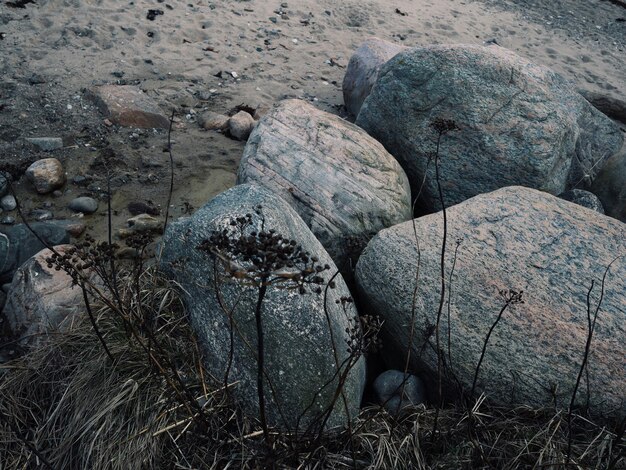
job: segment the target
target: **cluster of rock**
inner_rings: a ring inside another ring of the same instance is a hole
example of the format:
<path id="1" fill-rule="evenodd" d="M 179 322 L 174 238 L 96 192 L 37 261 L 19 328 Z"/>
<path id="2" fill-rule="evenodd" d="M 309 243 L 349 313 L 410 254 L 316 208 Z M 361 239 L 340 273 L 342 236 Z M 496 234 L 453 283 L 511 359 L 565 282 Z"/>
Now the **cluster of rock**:
<path id="1" fill-rule="evenodd" d="M 344 308 L 351 289 L 362 312 L 379 316 L 383 321 L 384 358 L 390 369 L 373 382 L 376 396 L 390 413 L 428 400 L 428 385 L 442 369 L 447 392 L 484 392 L 493 402 L 568 407 L 584 355 L 591 317 L 594 326 L 585 379 L 576 403 L 599 415 L 626 411 L 626 391 L 624 351 L 626 299 L 626 147 L 619 126 L 593 107 L 561 77 L 498 46 L 432 46 L 407 49 L 372 38 L 350 60 L 344 83 L 346 109 L 356 116 L 356 126 L 298 100 L 282 101 L 257 122 L 251 115 L 205 116 L 204 127 L 226 131 L 247 142 L 238 173 L 238 185 L 216 197 L 193 215 L 170 224 L 162 240 L 161 267 L 185 288 L 184 299 L 204 353 L 205 363 L 212 374 L 238 384 L 233 389 L 247 412 L 257 414 L 257 334 L 254 311 L 261 285 L 239 281 L 251 267 L 229 265 L 224 255 L 212 256 L 198 249 L 214 233 L 230 233 L 234 219 L 249 220 L 240 237 L 270 229 L 293 241 L 335 274 L 333 289 L 320 293 L 268 286 L 263 306 L 268 413 L 270 424 L 290 429 L 310 425 L 331 409 L 328 425 L 341 425 L 357 413 L 365 383 L 365 360 L 351 360 L 355 339 L 361 337 L 357 312 Z M 123 122 L 114 105 L 102 105 L 111 118 Z M 346 362 L 344 386 L 339 400 L 335 391 Z M 442 119 L 456 123 L 443 130 L 432 123 Z M 421 378 L 402 372 L 409 351 L 411 371 Z M 293 279 L 294 272 L 279 272 L 277 279 Z M 414 199 L 418 212 L 431 214 L 414 219 Z M 151 222 L 138 217 L 138 227 Z"/>

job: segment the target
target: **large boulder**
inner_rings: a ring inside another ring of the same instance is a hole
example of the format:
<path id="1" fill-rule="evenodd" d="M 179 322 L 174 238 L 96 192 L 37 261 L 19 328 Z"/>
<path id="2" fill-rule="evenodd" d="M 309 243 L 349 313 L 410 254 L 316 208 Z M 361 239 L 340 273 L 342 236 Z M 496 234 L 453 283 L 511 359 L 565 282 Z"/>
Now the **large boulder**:
<path id="1" fill-rule="evenodd" d="M 499 46 L 449 45 L 436 45 L 411 49 L 395 56 L 382 67 L 375 85 L 362 107 L 356 122 L 384 145 L 399 161 L 407 173 L 414 192 L 420 188 L 425 177 L 421 203 L 426 211 L 440 210 L 441 206 L 436 178 L 436 167 L 432 154 L 436 147 L 437 134 L 431 125 L 437 118 L 454 120 L 461 129 L 445 135 L 441 142 L 438 164 L 445 206 L 456 204 L 476 195 L 510 185 L 522 185 L 557 194 L 573 187 L 586 187 L 595 177 L 605 161 L 619 150 L 623 138 L 616 124 L 593 107 L 563 78 L 545 67 L 534 64 Z"/>
<path id="2" fill-rule="evenodd" d="M 359 254 L 359 243 L 363 245 L 381 229 L 402 222 L 411 218 L 410 188 L 406 175 L 395 159 L 376 141 L 356 126 L 300 100 L 286 100 L 262 118 L 248 140 L 238 172 L 238 183 L 249 182 L 266 187 L 289 203 L 299 214 L 345 274 L 351 273 L 350 258 Z"/>
<path id="3" fill-rule="evenodd" d="M 161 264 L 166 273 L 184 288 L 184 297 L 191 321 L 204 352 L 205 364 L 215 377 L 222 378 L 228 373 L 228 383 L 236 382 L 233 391 L 246 412 L 258 416 L 257 391 L 257 333 L 254 313 L 259 290 L 244 279 L 224 279 L 223 264 L 197 248 L 215 231 L 234 230 L 231 221 L 251 213 L 252 221 L 243 232 L 246 237 L 254 231 L 273 229 L 284 237 L 294 241 L 313 256 L 317 256 L 321 265 L 328 264 L 331 269 L 322 273 L 327 281 L 336 268 L 330 257 L 294 210 L 284 201 L 264 188 L 246 184 L 237 186 L 217 196 L 192 216 L 169 224 L 164 237 Z M 269 286 L 263 303 L 262 319 L 265 342 L 265 366 L 269 379 L 265 384 L 268 423 L 290 429 L 312 425 L 333 402 L 338 376 L 344 373 L 348 355 L 346 342 L 350 340 L 349 328 L 358 326 L 356 312 L 342 309 L 341 298 L 350 295 L 344 282 L 339 275 L 335 280 L 336 288 L 328 290 L 327 298 L 309 289 L 303 294 L 284 282 Z M 357 413 L 365 380 L 365 361 L 361 358 L 348 373 L 343 391 L 343 398 L 339 398 L 328 421 L 329 425 L 342 425 Z M 260 204 L 262 215 L 255 214 L 255 210 Z M 231 333 L 234 347 L 230 355 Z M 238 272 L 247 268 L 245 264 Z"/>
<path id="4" fill-rule="evenodd" d="M 68 330 L 77 316 L 85 312 L 81 287 L 73 285 L 71 277 L 62 270 L 58 271 L 48 266 L 46 259 L 52 255 L 51 250 L 45 249 L 31 258 L 17 270 L 9 289 L 5 306 L 3 312 L 14 335 L 22 339 L 25 344 L 37 344 L 42 336 L 50 333 Z M 54 248 L 62 255 L 71 245 L 62 245 Z"/>
<path id="5" fill-rule="evenodd" d="M 52 246 L 70 243 L 70 237 L 65 227 L 60 220 L 53 222 L 38 222 L 30 223 L 30 228 L 24 224 L 20 224 L 7 228 L 2 228 L 3 233 L 0 233 L 0 283 L 4 284 L 11 281 L 16 270 L 30 258 L 39 252 L 47 246 Z"/>
<path id="6" fill-rule="evenodd" d="M 374 37 L 366 40 L 354 53 L 351 57 L 347 67 L 342 86 L 343 92 L 344 103 L 348 112 L 356 117 L 358 114 L 363 103 L 369 94 L 377 79 L 380 69 L 386 62 L 399 53 L 407 49 L 407 47 Z"/>
<path id="7" fill-rule="evenodd" d="M 585 405 L 588 398 L 592 413 L 599 415 L 626 411 L 626 394 L 624 342 L 626 335 L 626 224 L 540 191 L 521 187 L 509 187 L 473 198 L 447 210 L 448 226 L 444 276 L 448 285 L 439 327 L 440 346 L 445 364 L 467 391 L 471 389 L 474 375 L 486 337 L 505 301 L 500 295 L 501 290 L 523 291 L 523 304 L 511 305 L 505 312 L 490 337 L 478 379 L 476 393 L 484 392 L 496 402 L 567 408 L 582 363 L 588 331 L 587 294 L 592 281 L 596 282 L 589 298 L 592 317 L 600 301 L 604 273 L 609 266 L 590 351 L 587 373 L 578 392 L 577 404 Z M 380 231 L 363 252 L 355 273 L 361 304 L 383 317 L 388 359 L 402 365 L 410 340 L 411 322 L 414 318 L 415 333 L 411 349 L 412 367 L 434 377 L 438 368 L 435 328 L 440 299 L 440 261 L 443 231 L 442 213 L 436 213 Z M 415 304 L 413 298 L 418 261 L 419 281 Z M 456 240 L 460 240 L 453 273 Z"/>

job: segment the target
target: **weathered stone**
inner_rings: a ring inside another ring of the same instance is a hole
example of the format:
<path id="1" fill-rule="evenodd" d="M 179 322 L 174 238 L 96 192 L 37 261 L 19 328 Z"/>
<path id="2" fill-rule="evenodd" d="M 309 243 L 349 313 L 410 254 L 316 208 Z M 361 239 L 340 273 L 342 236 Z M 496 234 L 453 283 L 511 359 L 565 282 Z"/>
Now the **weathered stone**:
<path id="1" fill-rule="evenodd" d="M 76 317 L 84 312 L 84 307 L 82 291 L 78 286 L 73 286 L 71 277 L 62 270 L 58 271 L 52 267 L 48 268 L 46 260 L 52 253 L 49 249 L 44 249 L 26 262 L 17 271 L 10 286 L 4 311 L 6 317 L 13 334 L 28 344 L 37 343 L 40 336 L 59 331 L 67 331 Z M 72 245 L 62 245 L 54 248 L 60 253 L 64 253 Z"/>
<path id="2" fill-rule="evenodd" d="M 357 116 L 364 101 L 369 94 L 377 79 L 381 67 L 394 56 L 409 48 L 374 37 L 366 40 L 354 53 L 350 59 L 347 67 L 342 86 L 343 92 L 344 103 L 348 112 L 354 116 Z"/>
<path id="3" fill-rule="evenodd" d="M 254 313 L 259 289 L 245 282 L 223 279 L 224 268 L 221 262 L 216 267 L 212 257 L 196 248 L 214 232 L 232 229 L 230 222 L 235 218 L 254 214 L 245 232 L 273 229 L 287 239 L 293 240 L 313 256 L 317 256 L 321 265 L 328 264 L 331 269 L 320 274 L 327 280 L 336 268 L 330 257 L 297 214 L 287 203 L 264 188 L 246 184 L 236 186 L 214 198 L 192 216 L 169 224 L 164 236 L 161 263 L 164 270 L 184 288 L 184 298 L 190 318 L 204 352 L 205 364 L 214 376 L 223 378 L 228 370 L 228 383 L 237 382 L 232 390 L 247 413 L 258 416 L 256 379 L 257 373 L 257 333 Z M 342 278 L 337 276 L 335 289 L 328 289 L 327 298 L 309 289 L 302 295 L 296 289 L 288 289 L 288 284 L 269 286 L 262 305 L 262 318 L 265 343 L 265 366 L 269 379 L 265 386 L 268 423 L 283 428 L 294 429 L 299 423 L 300 429 L 313 423 L 332 403 L 337 384 L 336 373 L 339 367 L 345 373 L 347 356 L 346 343 L 349 339 L 348 327 L 358 321 L 356 313 L 350 309 L 344 310 L 339 299 L 350 294 Z M 335 404 L 327 425 L 344 425 L 349 416 L 354 417 L 358 411 L 365 378 L 364 359 L 361 358 L 347 375 L 342 397 Z M 234 347 L 232 357 L 229 353 L 233 324 L 235 329 L 233 336 Z M 255 214 L 255 210 L 261 204 L 262 216 Z"/>
<path id="4" fill-rule="evenodd" d="M 373 384 L 373 388 L 379 403 L 391 414 L 398 414 L 403 408 L 423 404 L 426 400 L 426 393 L 424 385 L 420 378 L 414 375 L 395 370 L 387 370 L 378 376 Z"/>
<path id="5" fill-rule="evenodd" d="M 29 212 L 29 218 L 36 221 L 40 221 L 39 222 L 52 220 L 54 217 L 54 215 L 52 211 L 44 209 L 34 209 Z"/>
<path id="6" fill-rule="evenodd" d="M 516 184 L 543 190 L 552 194 L 558 194 L 573 187 L 588 187 L 606 160 L 620 149 L 624 139 L 617 125 L 589 104 L 562 77 L 542 66 L 536 65 L 499 46 L 449 45 L 437 45 L 410 49 L 395 56 L 382 67 L 376 84 L 362 106 L 356 122 L 384 145 L 398 160 L 406 171 L 415 195 L 424 182 L 420 200 L 425 211 L 432 211 L 441 209 L 436 174 L 438 166 L 445 205 L 449 206 L 481 193 Z M 441 141 L 439 158 L 436 163 L 431 155 L 437 146 L 437 134 L 431 125 L 438 118 L 453 119 L 461 129 L 444 136 Z"/>
<path id="7" fill-rule="evenodd" d="M 357 257 L 360 251 L 353 241 L 364 243 L 381 229 L 411 218 L 410 188 L 406 176 L 397 161 L 376 141 L 359 128 L 334 115 L 318 110 L 308 103 L 298 100 L 286 100 L 264 117 L 259 123 L 247 142 L 238 172 L 238 182 L 251 182 L 265 187 L 288 202 L 299 214 L 345 274 L 351 272 L 350 260 Z"/>
<path id="8" fill-rule="evenodd" d="M 485 340 L 505 302 L 500 292 L 509 289 L 523 292 L 524 304 L 509 306 L 490 337 L 478 378 L 476 393 L 485 392 L 494 402 L 568 408 L 583 357 L 588 333 L 587 295 L 593 281 L 590 304 L 592 318 L 600 300 L 603 276 L 610 265 L 594 331 L 588 366 L 589 383 L 580 387 L 576 403 L 584 406 L 589 399 L 591 414 L 623 414 L 626 409 L 625 357 L 624 353 L 626 298 L 626 224 L 542 192 L 522 187 L 509 187 L 465 201 L 447 210 L 447 243 L 444 278 L 447 284 L 439 327 L 440 346 L 446 365 L 466 390 L 470 390 Z M 443 229 L 442 213 L 436 213 L 380 231 L 364 251 L 355 270 L 362 305 L 383 318 L 387 359 L 403 365 L 408 344 L 412 344 L 412 370 L 428 372 L 433 379 L 437 370 L 436 324 L 441 294 L 441 256 Z M 419 281 L 414 313 L 412 309 L 418 258 L 415 238 L 419 239 Z M 445 381 L 450 389 L 456 388 L 456 381 L 446 376 Z M 414 339 L 410 340 L 412 317 L 415 328 Z M 454 240 L 461 240 L 457 252 Z"/>
<path id="9" fill-rule="evenodd" d="M 3 228 L 0 237 L 0 283 L 10 282 L 16 270 L 28 259 L 40 251 L 45 247 L 33 233 L 23 224 L 19 224 L 14 226 Z M 48 245 L 52 246 L 69 243 L 69 236 L 65 229 L 50 222 L 34 222 L 29 225 Z"/>
<path id="10" fill-rule="evenodd" d="M 92 214 L 98 210 L 98 202 L 94 199 L 90 197 L 83 196 L 74 199 L 70 202 L 69 207 L 72 211 L 81 212 L 87 214 Z"/>
<path id="11" fill-rule="evenodd" d="M 34 186 L 38 193 L 43 194 L 49 193 L 63 186 L 66 180 L 65 172 L 61 163 L 57 158 L 45 158 L 37 161 L 31 164 L 26 171 L 26 176 L 28 179 Z"/>
<path id="12" fill-rule="evenodd" d="M 165 129 L 169 128 L 169 119 L 163 115 L 157 104 L 147 95 L 141 91 L 138 87 L 129 85 L 106 85 L 91 88 L 87 91 L 87 95 L 94 101 L 102 113 L 115 124 L 120 126 L 140 128 L 161 128 Z"/>
<path id="13" fill-rule="evenodd" d="M 48 224 L 57 227 L 61 228 L 67 232 L 70 236 L 75 237 L 79 237 L 86 229 L 85 224 L 75 220 L 57 220 L 49 221 Z"/>
<path id="14" fill-rule="evenodd" d="M 119 229 L 118 234 L 121 238 L 125 238 L 135 233 L 142 232 L 152 232 L 161 233 L 163 228 L 163 221 L 144 213 L 128 219 L 127 222 L 127 228 Z"/>
<path id="15" fill-rule="evenodd" d="M 41 150 L 46 151 L 51 151 L 59 149 L 63 147 L 63 142 L 62 138 L 56 137 L 38 137 L 34 138 L 27 138 L 26 140 L 37 147 Z"/>
<path id="16" fill-rule="evenodd" d="M 588 208 L 597 212 L 603 215 L 605 212 L 601 202 L 597 196 L 592 193 L 588 191 L 576 189 L 573 189 L 560 194 L 559 193 L 558 197 L 564 200 L 569 201 L 584 207 Z"/>
<path id="17" fill-rule="evenodd" d="M 252 116 L 248 113 L 244 111 L 240 111 L 237 113 L 228 120 L 228 128 L 231 136 L 236 139 L 243 141 L 247 140 L 254 127 L 255 122 Z"/>
<path id="18" fill-rule="evenodd" d="M 207 130 L 224 130 L 228 128 L 229 117 L 224 115 L 209 111 L 201 115 L 198 121 L 201 127 Z"/>

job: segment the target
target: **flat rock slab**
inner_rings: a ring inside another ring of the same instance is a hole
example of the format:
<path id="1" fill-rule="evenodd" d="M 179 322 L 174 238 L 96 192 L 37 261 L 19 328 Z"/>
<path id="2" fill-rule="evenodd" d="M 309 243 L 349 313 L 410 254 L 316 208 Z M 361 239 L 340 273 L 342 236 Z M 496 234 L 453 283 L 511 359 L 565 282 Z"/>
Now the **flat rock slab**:
<path id="1" fill-rule="evenodd" d="M 130 85 L 102 85 L 104 86 L 93 87 L 87 90 L 87 94 L 95 103 L 103 114 L 114 124 L 126 127 L 145 128 L 158 128 L 165 129 L 169 128 L 169 120 L 154 101 L 137 87 Z"/>
<path id="2" fill-rule="evenodd" d="M 525 303 L 513 306 L 505 312 L 490 338 L 478 380 L 477 393 L 484 392 L 496 403 L 568 408 L 584 354 L 588 331 L 587 294 L 593 280 L 595 284 L 590 296 L 592 314 L 599 302 L 603 275 L 609 266 L 589 357 L 589 397 L 585 378 L 579 390 L 577 404 L 583 406 L 589 398 L 590 412 L 599 415 L 622 415 L 626 409 L 626 354 L 626 224 L 540 191 L 521 187 L 510 187 L 476 197 L 448 209 L 448 247 L 445 264 L 445 278 L 448 284 L 440 327 L 440 346 L 446 362 L 466 391 L 470 390 L 486 336 L 504 303 L 499 291 L 506 289 L 522 291 Z M 411 317 L 416 328 L 412 350 L 413 368 L 435 377 L 437 366 L 435 326 L 440 298 L 440 261 L 443 231 L 442 213 L 415 219 L 415 231 L 420 243 L 419 280 L 414 317 L 411 312 L 418 258 L 413 223 L 406 222 L 380 232 L 363 252 L 355 271 L 362 305 L 383 317 L 388 359 L 402 364 L 409 344 Z M 457 238 L 460 242 L 451 283 L 450 278 Z M 447 376 L 452 390 L 456 381 Z M 451 304 L 448 321 L 447 301 Z"/>

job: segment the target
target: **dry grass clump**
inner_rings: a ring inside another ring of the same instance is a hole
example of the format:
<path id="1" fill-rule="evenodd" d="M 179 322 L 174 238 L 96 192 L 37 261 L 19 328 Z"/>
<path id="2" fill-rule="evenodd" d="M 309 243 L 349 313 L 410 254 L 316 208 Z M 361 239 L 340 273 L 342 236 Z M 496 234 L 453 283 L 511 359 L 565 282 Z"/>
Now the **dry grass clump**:
<path id="1" fill-rule="evenodd" d="M 243 417 L 224 389 L 221 378 L 211 377 L 201 365 L 197 346 L 176 291 L 150 269 L 142 273 L 138 283 L 129 275 L 120 274 L 119 285 L 138 332 L 142 330 L 142 321 L 149 317 L 160 346 L 153 345 L 149 336 L 143 338 L 155 360 L 149 360 L 145 349 L 128 330 L 128 324 L 109 308 L 95 301 L 97 323 L 115 361 L 111 362 L 88 320 L 79 321 L 70 332 L 50 335 L 44 343 L 21 358 L 0 367 L 0 469 L 35 468 L 76 469 L 116 469 L 333 468 L 410 469 L 509 468 L 543 468 L 554 469 L 625 468 L 624 445 L 615 432 L 577 416 L 573 421 L 573 438 L 569 459 L 567 455 L 569 432 L 567 414 L 521 407 L 505 409 L 490 407 L 482 397 L 470 411 L 464 406 L 448 407 L 436 413 L 435 408 L 415 407 L 396 419 L 377 407 L 366 407 L 349 430 L 328 431 L 320 436 L 301 436 L 271 432 L 272 448 L 266 446 L 259 422 Z M 180 394 L 171 387 L 173 373 L 154 366 L 167 361 L 174 366 L 187 391 L 200 405 L 201 413 L 180 402 Z M 432 435 L 435 418 L 438 431 Z"/>

